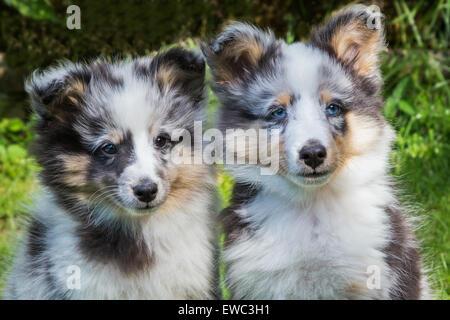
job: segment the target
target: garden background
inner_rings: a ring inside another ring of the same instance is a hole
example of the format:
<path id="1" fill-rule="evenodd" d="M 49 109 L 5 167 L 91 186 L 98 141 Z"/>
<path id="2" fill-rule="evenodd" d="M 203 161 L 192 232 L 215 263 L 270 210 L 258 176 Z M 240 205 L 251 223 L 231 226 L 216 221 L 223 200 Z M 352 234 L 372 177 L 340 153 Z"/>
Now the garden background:
<path id="1" fill-rule="evenodd" d="M 23 86 L 24 79 L 36 68 L 43 68 L 64 57 L 74 61 L 103 56 L 121 56 L 148 55 L 162 46 L 177 44 L 192 48 L 197 46 L 200 39 L 204 39 L 218 31 L 230 20 L 243 20 L 274 29 L 275 34 L 289 42 L 307 39 L 311 26 L 321 22 L 335 10 L 350 3 L 346 1 L 243 0 L 153 1 L 136 0 L 130 1 L 0 0 L 0 297 L 4 284 L 5 276 L 18 239 L 23 231 L 23 222 L 26 216 L 25 203 L 29 203 L 30 197 L 38 187 L 36 183 L 39 169 L 27 150 L 33 136 L 30 112 Z M 395 1 L 375 1 L 385 15 L 389 51 L 383 55 L 384 95 L 386 102 L 384 113 L 399 134 L 391 158 L 392 172 L 403 189 L 403 201 L 414 208 L 423 219 L 418 234 L 437 297 L 443 299 L 450 298 L 450 234 L 450 200 L 449 185 L 450 117 L 449 96 L 450 53 L 448 45 L 450 33 L 450 0 L 416 1 L 399 0 Z M 69 30 L 66 26 L 66 7 L 76 3 L 81 9 L 81 30 Z M 230 197 L 232 180 L 222 172 L 218 178 L 219 191 L 224 207 Z M 219 105 L 211 92 L 209 110 L 213 111 Z"/>

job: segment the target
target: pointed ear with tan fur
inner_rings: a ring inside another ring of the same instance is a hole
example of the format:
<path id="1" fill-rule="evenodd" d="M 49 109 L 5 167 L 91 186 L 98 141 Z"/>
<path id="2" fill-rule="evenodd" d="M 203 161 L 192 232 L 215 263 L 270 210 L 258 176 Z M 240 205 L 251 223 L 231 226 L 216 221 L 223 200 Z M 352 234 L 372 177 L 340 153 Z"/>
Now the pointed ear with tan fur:
<path id="1" fill-rule="evenodd" d="M 43 125 L 48 122 L 55 120 L 59 122 L 63 122 L 78 110 L 85 91 L 88 87 L 91 80 L 91 72 L 84 66 L 67 61 L 65 61 L 55 66 L 43 71 L 36 70 L 27 80 L 25 84 L 25 88 L 29 96 L 33 109 Z"/>
<path id="2" fill-rule="evenodd" d="M 155 77 L 161 90 L 166 90 L 177 89 L 182 91 L 184 95 L 191 97 L 194 101 L 199 101 L 203 100 L 205 92 L 205 63 L 200 53 L 190 51 L 177 47 L 175 47 L 167 51 L 163 51 L 157 54 L 152 60 L 150 67 L 150 71 Z"/>
<path id="3" fill-rule="evenodd" d="M 220 35 L 209 43 L 202 46 L 202 50 L 212 71 L 216 81 L 220 84 L 234 84 L 239 81 L 245 81 L 257 70 L 263 70 L 270 62 L 271 57 L 275 56 L 278 43 L 271 32 L 265 32 L 252 25 L 244 23 L 233 23 L 227 27 Z"/>
<path id="4" fill-rule="evenodd" d="M 326 51 L 343 63 L 343 65 L 350 68 L 359 76 L 366 76 L 379 78 L 379 55 L 381 51 L 385 50 L 384 31 L 381 13 L 373 10 L 369 7 L 362 5 L 356 5 L 343 10 L 335 14 L 323 25 L 313 30 L 310 39 L 310 43 L 319 48 Z"/>

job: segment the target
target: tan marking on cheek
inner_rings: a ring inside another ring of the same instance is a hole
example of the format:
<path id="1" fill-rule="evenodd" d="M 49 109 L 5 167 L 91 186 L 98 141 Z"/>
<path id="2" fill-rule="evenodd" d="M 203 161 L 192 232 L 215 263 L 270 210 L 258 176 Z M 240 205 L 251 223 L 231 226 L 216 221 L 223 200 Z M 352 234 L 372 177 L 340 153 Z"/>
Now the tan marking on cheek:
<path id="1" fill-rule="evenodd" d="M 67 155 L 61 155 L 57 157 L 62 162 L 64 173 L 64 181 L 70 186 L 82 186 L 87 183 L 86 179 L 87 171 L 89 163 L 89 157 L 86 155 L 75 155 L 71 156 Z"/>
<path id="2" fill-rule="evenodd" d="M 336 171 L 334 175 L 335 177 L 337 173 L 344 168 L 346 163 L 348 159 L 348 157 L 346 153 L 346 141 L 345 137 L 337 136 L 335 139 L 335 143 L 332 147 L 334 152 L 334 162 L 336 165 Z"/>
<path id="3" fill-rule="evenodd" d="M 70 172 L 72 173 L 66 173 L 64 176 L 64 180 L 67 185 L 75 187 L 84 185 L 87 183 L 85 175 L 78 173 Z"/>
<path id="4" fill-rule="evenodd" d="M 67 171 L 85 171 L 89 163 L 89 157 L 86 155 L 61 155 L 60 154 L 59 159 L 63 162 L 64 168 Z"/>
<path id="5" fill-rule="evenodd" d="M 335 169 L 339 167 L 340 159 L 340 149 L 337 142 L 335 143 L 330 143 L 326 150 L 327 152 L 326 158 L 324 163 L 326 168 L 331 169 Z"/>
<path id="6" fill-rule="evenodd" d="M 181 209 L 186 203 L 195 199 L 195 193 L 205 189 L 214 185 L 213 177 L 208 166 L 204 165 L 182 165 L 176 168 L 171 169 L 169 173 L 170 191 L 166 200 L 162 205 L 160 209 L 161 212 L 170 212 L 176 209 Z"/>
<path id="7" fill-rule="evenodd" d="M 346 163 L 354 154 L 352 143 L 353 132 L 351 132 L 351 128 L 352 124 L 351 120 L 352 118 L 351 113 L 347 113 L 345 117 L 346 119 L 347 130 L 344 136 L 337 136 L 335 140 L 336 144 L 336 150 L 338 155 L 337 159 L 338 165 L 338 172 L 345 167 Z"/>
<path id="8" fill-rule="evenodd" d="M 373 150 L 376 146 L 381 134 L 382 129 L 374 120 L 367 116 L 355 114 L 354 112 L 348 112 L 346 115 L 346 119 L 347 129 L 346 134 L 342 137 L 338 136 L 335 141 L 339 154 L 339 167 L 342 168 L 350 158 L 363 155 Z"/>
<path id="9" fill-rule="evenodd" d="M 74 193 L 74 196 L 80 204 L 88 205 L 89 195 L 90 194 L 80 193 Z"/>
<path id="10" fill-rule="evenodd" d="M 285 92 L 285 93 L 280 94 L 277 98 L 278 103 L 281 105 L 286 106 L 291 104 L 292 98 L 290 94 Z"/>
<path id="11" fill-rule="evenodd" d="M 367 116 L 359 115 L 353 113 L 349 113 L 347 117 L 348 136 L 348 140 L 349 144 L 348 151 L 351 155 L 360 155 L 368 152 L 372 150 L 379 138 L 381 133 L 381 129 L 379 125 L 374 120 Z"/>

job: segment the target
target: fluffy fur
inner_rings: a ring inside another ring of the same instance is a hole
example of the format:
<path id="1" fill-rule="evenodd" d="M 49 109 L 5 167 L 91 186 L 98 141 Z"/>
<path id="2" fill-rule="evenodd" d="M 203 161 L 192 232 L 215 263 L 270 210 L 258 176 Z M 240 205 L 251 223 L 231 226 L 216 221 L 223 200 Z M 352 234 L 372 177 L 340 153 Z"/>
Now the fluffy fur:
<path id="1" fill-rule="evenodd" d="M 234 299 L 422 299 L 428 297 L 428 286 L 410 224 L 398 205 L 388 171 L 388 159 L 394 132 L 381 114 L 383 102 L 380 97 L 381 77 L 378 65 L 379 54 L 384 48 L 383 29 L 369 29 L 366 24 L 369 14 L 365 6 L 356 6 L 337 13 L 324 25 L 314 29 L 308 42 L 288 44 L 275 38 L 270 31 L 265 32 L 251 25 L 240 23 L 233 24 L 203 49 L 214 76 L 214 89 L 223 105 L 220 118 L 221 129 L 238 128 L 245 129 L 276 128 L 281 131 L 279 169 L 274 175 L 260 175 L 260 165 L 230 165 L 229 169 L 236 181 L 231 204 L 223 213 L 223 221 L 227 235 L 224 257 L 227 269 L 226 282 Z M 301 149 L 311 145 L 322 145 L 326 151 L 326 159 L 314 169 L 302 158 Z M 380 288 L 368 285 L 374 268 L 379 271 Z M 329 109 L 333 104 L 340 106 L 337 113 Z"/>
<path id="2" fill-rule="evenodd" d="M 173 162 L 170 154 L 192 147 L 187 143 L 174 141 L 168 137 L 174 130 L 182 129 L 192 132 L 195 121 L 202 121 L 204 117 L 205 92 L 204 83 L 204 62 L 200 55 L 180 49 L 172 49 L 152 57 L 109 63 L 101 60 L 88 64 L 67 62 L 43 72 L 35 72 L 26 86 L 38 118 L 37 131 L 38 137 L 34 144 L 36 157 L 42 167 L 41 178 L 46 190 L 34 208 L 27 234 L 20 248 L 9 278 L 5 298 L 10 299 L 206 299 L 212 297 L 214 286 L 214 268 L 215 234 L 214 230 L 215 196 L 211 169 L 202 165 L 180 165 Z M 141 201 L 133 190 L 139 184 L 157 187 L 156 196 Z M 80 289 L 68 286 L 73 266 L 78 267 L 80 272 Z"/>

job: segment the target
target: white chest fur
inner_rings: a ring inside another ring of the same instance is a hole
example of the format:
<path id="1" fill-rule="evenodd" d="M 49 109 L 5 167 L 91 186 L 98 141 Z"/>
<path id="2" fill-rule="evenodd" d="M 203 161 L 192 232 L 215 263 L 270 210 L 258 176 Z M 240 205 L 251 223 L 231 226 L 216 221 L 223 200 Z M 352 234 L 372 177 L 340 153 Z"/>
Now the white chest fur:
<path id="1" fill-rule="evenodd" d="M 213 281 L 213 239 L 214 233 L 211 227 L 212 215 L 206 207 L 201 209 L 193 202 L 187 206 L 183 212 L 161 212 L 151 218 L 148 224 L 144 226 L 144 234 L 147 245 L 154 255 L 151 266 L 146 270 L 138 273 L 134 276 L 129 277 L 118 274 L 117 268 L 105 267 L 97 265 L 85 276 L 86 290 L 80 293 L 82 298 L 97 297 L 103 297 L 109 299 L 203 299 L 211 297 Z"/>
<path id="2" fill-rule="evenodd" d="M 212 194 L 207 193 L 183 204 L 183 210 L 156 212 L 142 227 L 144 239 L 154 258 L 149 267 L 131 274 L 124 274 L 115 264 L 89 259 L 80 252 L 79 245 L 80 238 L 77 234 L 78 223 L 64 212 L 50 199 L 45 198 L 36 215 L 47 227 L 45 253 L 41 262 L 37 261 L 40 270 L 32 270 L 27 267 L 28 260 L 26 242 L 22 245 L 10 277 L 10 287 L 14 287 L 14 294 L 5 298 L 39 299 L 60 298 L 62 294 L 71 299 L 210 299 L 213 292 L 214 265 L 214 230 L 213 226 L 214 214 L 211 210 Z M 50 286 L 47 275 L 51 275 L 52 280 Z"/>
<path id="3" fill-rule="evenodd" d="M 300 205 L 273 194 L 261 193 L 248 205 L 238 212 L 256 229 L 251 233 L 243 234 L 225 251 L 225 259 L 228 265 L 227 279 L 235 298 L 288 299 L 316 299 L 381 298 L 387 296 L 390 285 L 390 277 L 381 251 L 389 237 L 389 229 L 383 207 L 385 199 L 375 187 L 349 193 L 324 190 L 307 204 Z M 380 275 L 379 279 L 371 278 Z"/>

